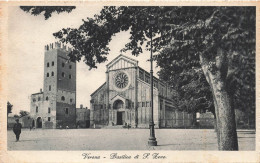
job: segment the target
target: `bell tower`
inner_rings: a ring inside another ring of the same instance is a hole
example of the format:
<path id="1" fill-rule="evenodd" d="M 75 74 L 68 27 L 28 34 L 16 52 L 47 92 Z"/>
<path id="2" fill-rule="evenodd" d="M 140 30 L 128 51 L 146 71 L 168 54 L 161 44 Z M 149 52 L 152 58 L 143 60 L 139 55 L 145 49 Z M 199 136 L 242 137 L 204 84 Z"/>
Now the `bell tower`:
<path id="1" fill-rule="evenodd" d="M 54 123 L 54 127 L 58 128 L 62 127 L 63 128 L 67 126 L 73 129 L 76 125 L 76 62 L 69 62 L 67 55 L 71 50 L 65 46 L 58 42 L 53 43 L 45 46 L 44 63 L 44 85 L 43 89 L 44 95 L 44 99 L 47 103 L 48 117 L 50 117 L 50 121 Z"/>

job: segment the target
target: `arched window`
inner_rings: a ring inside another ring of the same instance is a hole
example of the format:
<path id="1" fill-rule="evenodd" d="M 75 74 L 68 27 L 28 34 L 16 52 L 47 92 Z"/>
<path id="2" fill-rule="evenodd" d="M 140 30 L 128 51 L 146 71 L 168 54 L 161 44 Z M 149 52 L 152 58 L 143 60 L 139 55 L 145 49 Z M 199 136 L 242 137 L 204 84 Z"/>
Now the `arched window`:
<path id="1" fill-rule="evenodd" d="M 72 65 L 69 65 L 69 69 L 72 69 Z"/>
<path id="2" fill-rule="evenodd" d="M 54 61 L 52 61 L 52 66 L 54 66 Z"/>
<path id="3" fill-rule="evenodd" d="M 42 100 L 41 99 L 41 97 L 38 97 L 38 101 Z"/>
<path id="4" fill-rule="evenodd" d="M 46 101 L 48 101 L 48 95 L 46 98 Z"/>
<path id="5" fill-rule="evenodd" d="M 36 113 L 38 113 L 38 106 L 36 106 Z"/>
<path id="6" fill-rule="evenodd" d="M 53 75 L 51 76 L 54 76 L 54 72 L 50 73 Z"/>
<path id="7" fill-rule="evenodd" d="M 66 66 L 65 65 L 65 63 L 62 63 L 62 67 Z"/>
<path id="8" fill-rule="evenodd" d="M 50 107 L 48 107 L 48 113 L 52 112 L 51 111 Z"/>
<path id="9" fill-rule="evenodd" d="M 47 77 L 49 77 L 49 73 L 47 73 Z"/>
<path id="10" fill-rule="evenodd" d="M 65 73 L 63 71 L 62 73 L 62 77 L 65 77 Z"/>
<path id="11" fill-rule="evenodd" d="M 71 104 L 73 101 L 73 99 L 70 99 Z"/>
<path id="12" fill-rule="evenodd" d="M 69 114 L 68 108 L 65 108 L 65 113 L 68 114 Z"/>
<path id="13" fill-rule="evenodd" d="M 36 100 L 37 99 L 33 98 L 33 102 L 36 102 Z"/>
<path id="14" fill-rule="evenodd" d="M 116 100 L 113 105 L 113 108 L 116 109 L 120 109 L 124 107 L 124 105 L 123 101 L 119 100 Z"/>
<path id="15" fill-rule="evenodd" d="M 72 75 L 69 75 L 69 79 L 73 78 L 72 77 Z"/>
<path id="16" fill-rule="evenodd" d="M 61 98 L 62 101 L 65 101 L 65 97 L 63 95 Z"/>
<path id="17" fill-rule="evenodd" d="M 49 91 L 51 91 L 51 85 L 49 85 Z"/>
<path id="18" fill-rule="evenodd" d="M 49 67 L 49 61 L 47 64 L 47 67 Z"/>

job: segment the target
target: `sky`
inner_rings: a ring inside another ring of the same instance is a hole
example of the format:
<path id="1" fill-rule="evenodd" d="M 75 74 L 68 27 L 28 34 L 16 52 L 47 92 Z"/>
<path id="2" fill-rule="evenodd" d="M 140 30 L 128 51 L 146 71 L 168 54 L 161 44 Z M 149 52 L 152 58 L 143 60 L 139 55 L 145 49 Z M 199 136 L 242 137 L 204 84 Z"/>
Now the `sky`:
<path id="1" fill-rule="evenodd" d="M 50 43 L 54 43 L 56 41 L 52 34 L 63 28 L 78 28 L 82 23 L 82 19 L 86 19 L 88 17 L 92 17 L 102 9 L 102 6 L 78 6 L 70 13 L 62 13 L 58 14 L 54 13 L 51 18 L 45 20 L 43 15 L 35 16 L 26 13 L 19 8 L 19 6 L 11 6 L 8 10 L 8 55 L 7 60 L 8 82 L 8 93 L 7 98 L 10 103 L 13 104 L 13 114 L 17 114 L 21 110 L 30 111 L 30 95 L 39 92 L 42 87 L 43 89 L 44 65 L 44 46 Z M 146 61 L 150 58 L 150 52 L 144 50 L 143 54 L 142 54 L 137 57 L 133 56 L 130 51 L 123 53 L 119 52 L 129 40 L 130 35 L 129 32 L 120 32 L 114 36 L 109 44 L 110 51 L 108 56 L 108 60 L 105 63 L 99 64 L 97 69 L 89 70 L 89 67 L 82 62 L 77 62 L 76 87 L 77 85 L 76 104 L 78 108 L 82 103 L 84 107 L 90 107 L 90 94 L 92 93 L 105 82 L 106 78 L 105 77 L 106 65 L 117 56 L 121 54 L 128 56 L 139 61 L 139 66 L 148 71 L 150 71 L 150 62 Z M 156 68 L 156 64 L 154 64 L 154 76 L 158 72 L 159 68 Z"/>

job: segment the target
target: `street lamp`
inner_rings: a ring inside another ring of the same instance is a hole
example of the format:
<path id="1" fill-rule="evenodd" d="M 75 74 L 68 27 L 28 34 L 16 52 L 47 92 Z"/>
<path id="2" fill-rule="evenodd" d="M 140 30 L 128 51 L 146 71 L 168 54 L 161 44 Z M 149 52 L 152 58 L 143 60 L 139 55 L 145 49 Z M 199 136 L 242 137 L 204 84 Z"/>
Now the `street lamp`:
<path id="1" fill-rule="evenodd" d="M 152 40 L 152 28 L 155 23 L 154 17 L 155 16 L 151 15 L 150 20 L 150 30 L 151 46 L 151 52 L 150 59 L 151 65 L 150 74 L 150 78 L 151 94 L 151 99 L 150 116 L 150 120 L 149 124 L 150 132 L 150 136 L 148 141 L 148 145 L 151 146 L 157 146 L 157 142 L 155 136 L 154 126 L 153 113 L 153 57 L 152 59 L 153 54 L 152 47 L 153 49 Z"/>

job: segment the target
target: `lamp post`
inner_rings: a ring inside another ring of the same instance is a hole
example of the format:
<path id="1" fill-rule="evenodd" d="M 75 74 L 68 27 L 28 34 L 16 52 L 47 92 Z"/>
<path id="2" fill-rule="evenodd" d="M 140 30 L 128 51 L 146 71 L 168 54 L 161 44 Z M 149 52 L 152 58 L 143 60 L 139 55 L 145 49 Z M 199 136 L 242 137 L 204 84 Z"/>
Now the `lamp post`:
<path id="1" fill-rule="evenodd" d="M 151 96 L 150 94 L 151 99 L 150 114 L 150 120 L 149 124 L 150 132 L 150 136 L 148 141 L 148 145 L 151 146 L 157 146 L 157 142 L 155 136 L 154 126 L 153 113 L 153 60 L 152 56 L 153 58 L 153 54 L 152 47 L 153 49 L 152 40 L 152 27 L 155 23 L 155 20 L 153 19 L 153 15 L 151 15 L 150 22 L 150 30 L 151 46 L 151 51 L 150 60 L 151 64 L 150 75 L 150 80 L 151 92 L 150 90 Z"/>

